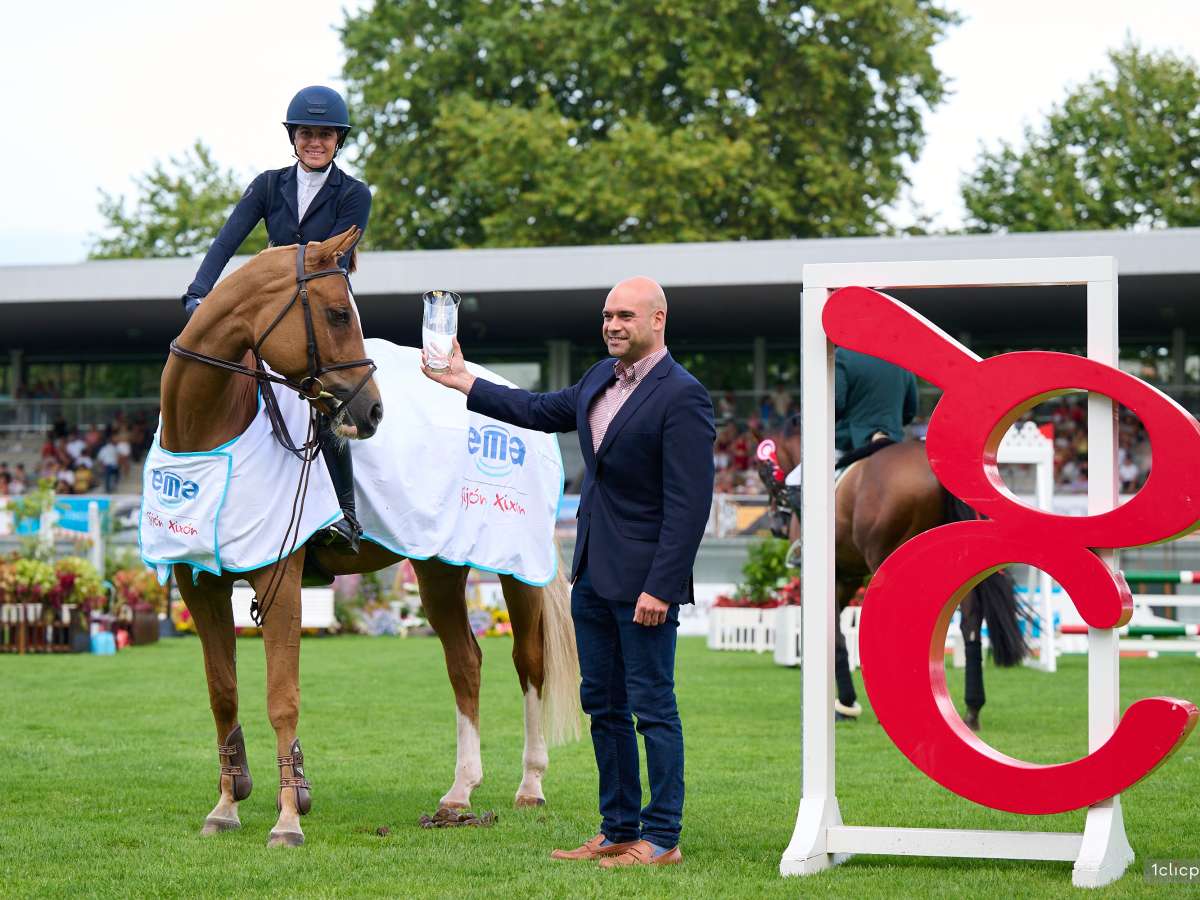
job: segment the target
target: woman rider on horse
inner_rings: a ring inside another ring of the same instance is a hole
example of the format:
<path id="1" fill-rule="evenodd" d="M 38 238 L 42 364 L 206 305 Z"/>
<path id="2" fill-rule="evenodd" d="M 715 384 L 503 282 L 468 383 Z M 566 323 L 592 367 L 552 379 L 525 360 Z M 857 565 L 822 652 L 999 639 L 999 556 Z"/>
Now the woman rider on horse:
<path id="1" fill-rule="evenodd" d="M 181 299 L 189 317 L 206 297 L 234 253 L 260 220 L 265 221 L 271 246 L 323 241 L 354 226 L 366 233 L 372 198 L 365 184 L 342 172 L 333 162 L 350 129 L 348 110 L 343 98 L 329 87 L 313 86 L 300 90 L 290 102 L 284 124 L 297 161 L 294 165 L 261 173 L 251 182 L 206 254 L 192 283 Z M 336 440 L 328 416 L 318 416 L 318 438 L 344 517 L 315 538 L 319 542 L 356 554 L 362 532 L 356 517 L 352 459 L 348 442 Z M 354 271 L 355 253 L 340 257 L 348 274 Z"/>

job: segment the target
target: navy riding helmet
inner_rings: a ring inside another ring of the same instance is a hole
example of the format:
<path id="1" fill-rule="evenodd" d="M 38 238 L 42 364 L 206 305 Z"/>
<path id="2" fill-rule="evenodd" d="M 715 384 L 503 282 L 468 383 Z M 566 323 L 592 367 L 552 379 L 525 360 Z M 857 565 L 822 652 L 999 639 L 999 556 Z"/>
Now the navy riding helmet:
<path id="1" fill-rule="evenodd" d="M 294 143 L 295 128 L 303 125 L 332 127 L 338 130 L 338 149 L 340 150 L 350 130 L 350 123 L 347 105 L 339 93 L 331 88 L 317 85 L 306 87 L 297 92 L 289 104 L 284 124 L 287 129 L 290 141 Z"/>

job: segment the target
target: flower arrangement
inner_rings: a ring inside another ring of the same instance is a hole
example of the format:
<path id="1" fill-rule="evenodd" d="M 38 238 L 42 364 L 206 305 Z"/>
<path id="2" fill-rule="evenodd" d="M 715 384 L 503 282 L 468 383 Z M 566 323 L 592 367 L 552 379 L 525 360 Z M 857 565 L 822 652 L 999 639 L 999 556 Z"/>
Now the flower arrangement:
<path id="1" fill-rule="evenodd" d="M 40 560 L 21 558 L 5 563 L 0 563 L 0 602 L 9 603 L 36 602 L 48 602 L 58 584 L 58 580 L 53 566 Z"/>
<path id="2" fill-rule="evenodd" d="M 99 609 L 105 605 L 106 597 L 101 580 L 94 566 L 82 557 L 64 557 L 56 562 L 54 566 L 57 582 L 55 592 L 55 605 L 70 604 L 78 607 L 86 612 Z"/>
<path id="3" fill-rule="evenodd" d="M 768 537 L 750 546 L 748 559 L 742 570 L 744 580 L 731 595 L 719 595 L 713 605 L 717 607 L 773 608 L 785 605 L 800 605 L 800 579 L 785 565 L 789 546 L 786 540 Z"/>
<path id="4" fill-rule="evenodd" d="M 116 590 L 117 601 L 135 611 L 151 611 L 162 614 L 166 610 L 167 590 L 165 586 L 159 584 L 155 572 L 146 568 L 118 569 L 111 578 Z"/>
<path id="5" fill-rule="evenodd" d="M 176 604 L 172 608 L 172 619 L 176 633 L 191 633 L 195 632 L 195 626 L 188 610 L 184 604 L 181 602 Z"/>
<path id="6" fill-rule="evenodd" d="M 103 608 L 106 602 L 106 594 L 95 568 L 86 560 L 79 557 L 68 557 L 50 562 L 34 558 L 16 558 L 0 562 L 0 603 L 33 603 L 41 605 L 42 613 L 47 622 L 57 621 L 59 613 L 66 607 L 73 608 L 72 619 L 82 627 L 86 627 L 89 615 L 94 610 Z"/>
<path id="7" fill-rule="evenodd" d="M 512 635 L 512 629 L 511 620 L 507 609 L 496 608 L 492 610 L 491 617 L 491 625 L 485 633 L 486 636 L 491 636 Z"/>

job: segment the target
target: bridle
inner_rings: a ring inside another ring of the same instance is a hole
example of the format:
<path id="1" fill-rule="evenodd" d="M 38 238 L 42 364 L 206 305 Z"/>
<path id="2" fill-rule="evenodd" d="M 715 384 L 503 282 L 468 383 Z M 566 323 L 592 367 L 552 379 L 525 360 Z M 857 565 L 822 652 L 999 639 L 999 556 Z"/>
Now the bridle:
<path id="1" fill-rule="evenodd" d="M 787 538 L 789 531 L 791 517 L 800 513 L 799 499 L 784 480 L 786 475 L 779 466 L 775 441 L 769 438 L 760 442 L 756 450 L 756 468 L 767 492 L 770 517 L 769 526 L 772 534 L 778 538 Z"/>
<path id="2" fill-rule="evenodd" d="M 376 372 L 377 367 L 372 359 L 366 358 L 349 362 L 323 365 L 316 340 L 308 291 L 308 282 L 325 276 L 340 275 L 349 283 L 347 274 L 340 266 L 309 273 L 304 272 L 306 243 L 298 245 L 296 260 L 296 291 L 253 346 L 254 368 L 180 347 L 178 339 L 171 341 L 170 352 L 174 355 L 252 378 L 258 383 L 275 438 L 285 448 L 301 460 L 300 474 L 291 514 L 278 557 L 280 561 L 293 554 L 299 541 L 299 528 L 302 517 L 311 467 L 321 447 L 316 425 L 319 401 L 338 400 L 335 395 L 325 390 L 321 376 L 334 371 L 365 367 L 367 372 L 346 398 L 330 408 L 327 416 L 335 422 Z M 268 371 L 260 351 L 269 336 L 296 304 L 298 299 L 303 313 L 307 340 L 308 375 L 298 382 Z M 295 392 L 311 404 L 306 440 L 298 446 L 293 443 L 271 384 L 278 384 Z M 286 567 L 277 564 L 261 599 L 256 595 L 251 605 L 251 618 L 260 628 L 282 582 Z"/>
<path id="3" fill-rule="evenodd" d="M 327 415 L 332 420 L 336 420 L 369 381 L 377 369 L 372 359 L 366 358 L 349 362 L 323 365 L 316 339 L 308 293 L 308 282 L 325 276 L 338 275 L 349 281 L 346 273 L 340 266 L 309 273 L 304 272 L 306 243 L 298 245 L 296 260 L 296 292 L 255 343 L 252 350 L 255 360 L 254 368 L 187 349 L 179 345 L 178 339 L 171 341 L 170 352 L 177 356 L 253 378 L 263 387 L 267 383 L 278 384 L 295 392 L 315 407 L 318 401 L 338 400 L 337 396 L 325 390 L 320 377 L 330 372 L 366 366 L 367 372 L 347 397 L 331 407 Z M 267 370 L 260 351 L 269 336 L 296 304 L 298 299 L 303 312 L 306 332 L 308 372 L 306 377 L 297 382 Z M 268 389 L 262 393 L 277 439 L 294 454 L 302 449 L 293 446 L 272 392 Z"/>

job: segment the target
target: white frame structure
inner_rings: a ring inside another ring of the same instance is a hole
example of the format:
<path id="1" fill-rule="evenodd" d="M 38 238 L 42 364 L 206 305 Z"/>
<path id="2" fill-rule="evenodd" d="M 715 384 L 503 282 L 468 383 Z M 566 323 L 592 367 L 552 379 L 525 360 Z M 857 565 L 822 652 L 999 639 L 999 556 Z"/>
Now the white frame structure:
<path id="1" fill-rule="evenodd" d="M 1119 878 L 1135 857 L 1125 835 L 1119 795 L 1089 808 L 1083 833 L 955 830 L 843 825 L 836 792 L 833 700 L 834 556 L 833 474 L 834 389 L 833 348 L 822 327 L 822 312 L 830 292 L 845 286 L 864 286 L 878 289 L 1058 285 L 1086 286 L 1087 357 L 1115 368 L 1118 361 L 1117 316 L 1117 265 L 1114 257 L 1079 257 L 821 264 L 804 266 L 802 309 L 802 408 L 804 485 L 802 502 L 803 580 L 802 796 L 794 833 L 779 866 L 783 876 L 810 874 L 838 863 L 855 853 L 1074 861 L 1072 882 L 1079 887 L 1098 887 Z M 1089 751 L 1095 751 L 1112 735 L 1119 718 L 1119 662 L 1117 634 L 1111 629 L 1089 629 L 1088 688 Z M 1088 399 L 1089 477 L 1088 512 L 1094 516 L 1117 506 L 1115 410 L 1111 399 L 1091 392 Z M 1113 567 L 1116 552 L 1102 551 L 1102 558 Z"/>

